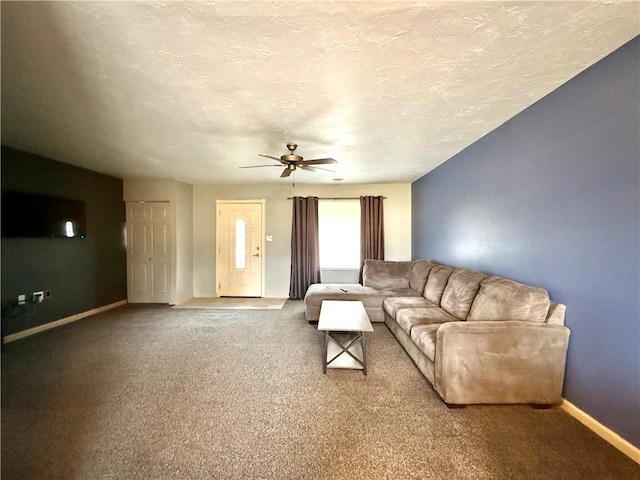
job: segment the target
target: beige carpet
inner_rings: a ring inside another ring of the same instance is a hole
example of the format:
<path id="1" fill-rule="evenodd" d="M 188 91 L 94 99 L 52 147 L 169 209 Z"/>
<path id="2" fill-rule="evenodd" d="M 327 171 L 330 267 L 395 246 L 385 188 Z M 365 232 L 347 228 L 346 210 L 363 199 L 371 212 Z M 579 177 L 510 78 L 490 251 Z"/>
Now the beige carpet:
<path id="1" fill-rule="evenodd" d="M 193 298 L 183 303 L 177 305 L 172 308 L 193 309 L 282 309 L 287 300 L 286 298 L 269 298 L 225 297 L 209 297 L 207 298 Z"/>
<path id="2" fill-rule="evenodd" d="M 205 310 L 129 305 L 6 345 L 2 357 L 2 479 L 475 479 L 640 479 L 640 467 L 560 409 L 535 410 L 527 406 L 474 406 L 459 410 L 448 410 L 385 326 L 378 323 L 369 338 L 369 376 L 353 370 L 331 370 L 322 375 L 322 335 L 304 320 L 302 303 L 288 301 L 282 310 Z"/>

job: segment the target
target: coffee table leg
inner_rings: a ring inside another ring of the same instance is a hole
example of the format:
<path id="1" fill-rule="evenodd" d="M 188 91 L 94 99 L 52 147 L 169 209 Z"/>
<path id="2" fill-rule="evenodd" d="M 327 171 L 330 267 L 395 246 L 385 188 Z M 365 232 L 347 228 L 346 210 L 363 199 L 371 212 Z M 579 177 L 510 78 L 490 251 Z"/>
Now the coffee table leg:
<path id="1" fill-rule="evenodd" d="M 363 357 L 363 371 L 364 375 L 367 375 L 367 371 L 366 352 L 366 340 L 365 333 L 364 330 L 361 334 L 362 351 Z"/>
<path id="2" fill-rule="evenodd" d="M 326 374 L 327 368 L 327 353 L 329 337 L 329 331 L 325 331 L 325 337 L 323 353 L 323 373 Z"/>

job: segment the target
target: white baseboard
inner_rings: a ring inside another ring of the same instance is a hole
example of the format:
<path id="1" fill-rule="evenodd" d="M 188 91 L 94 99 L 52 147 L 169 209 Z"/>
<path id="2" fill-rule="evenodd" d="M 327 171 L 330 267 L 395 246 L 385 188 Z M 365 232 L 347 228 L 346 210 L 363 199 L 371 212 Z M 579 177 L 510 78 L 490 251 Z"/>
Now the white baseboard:
<path id="1" fill-rule="evenodd" d="M 87 317 L 93 315 L 127 304 L 127 300 L 124 300 L 83 312 L 48 323 L 12 334 L 10 334 L 4 337 L 4 343 L 8 343 L 32 335 L 76 321 Z"/>
<path id="2" fill-rule="evenodd" d="M 640 449 L 636 447 L 616 433 L 602 424 L 567 400 L 563 399 L 560 405 L 560 408 L 586 426 L 601 437 L 640 465 Z"/>

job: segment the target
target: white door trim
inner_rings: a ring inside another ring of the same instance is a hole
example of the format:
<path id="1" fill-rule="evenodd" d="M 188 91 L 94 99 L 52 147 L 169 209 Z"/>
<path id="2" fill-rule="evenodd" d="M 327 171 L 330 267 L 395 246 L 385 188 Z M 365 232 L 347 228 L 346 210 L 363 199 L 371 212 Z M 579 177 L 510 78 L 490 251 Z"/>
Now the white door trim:
<path id="1" fill-rule="evenodd" d="M 266 228 L 265 223 L 266 199 L 248 200 L 222 200 L 216 199 L 216 231 L 215 242 L 216 274 L 215 285 L 216 297 L 220 297 L 220 280 L 220 271 L 217 259 L 218 247 L 218 239 L 220 211 L 220 206 L 224 204 L 261 204 L 261 213 L 263 233 L 260 240 L 261 256 L 261 267 L 262 271 L 261 280 L 261 297 L 265 297 L 265 281 L 266 273 L 265 268 L 266 264 L 265 260 L 266 256 L 265 244 L 266 242 L 264 232 Z"/>

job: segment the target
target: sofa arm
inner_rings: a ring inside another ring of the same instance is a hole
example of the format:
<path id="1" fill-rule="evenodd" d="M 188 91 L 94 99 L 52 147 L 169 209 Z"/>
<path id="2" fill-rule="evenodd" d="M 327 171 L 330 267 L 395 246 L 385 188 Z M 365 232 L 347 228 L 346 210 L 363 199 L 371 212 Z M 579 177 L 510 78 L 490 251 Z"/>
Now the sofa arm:
<path id="1" fill-rule="evenodd" d="M 476 404 L 481 403 L 496 404 L 524 403 L 539 404 L 555 404 L 561 401 L 567 350 L 570 331 L 565 326 L 523 321 L 477 321 L 473 322 L 450 322 L 440 326 L 436 334 L 435 377 L 434 387 L 445 402 L 452 404 Z"/>

